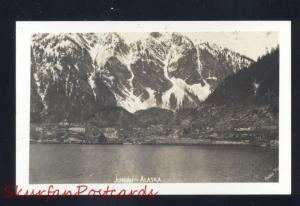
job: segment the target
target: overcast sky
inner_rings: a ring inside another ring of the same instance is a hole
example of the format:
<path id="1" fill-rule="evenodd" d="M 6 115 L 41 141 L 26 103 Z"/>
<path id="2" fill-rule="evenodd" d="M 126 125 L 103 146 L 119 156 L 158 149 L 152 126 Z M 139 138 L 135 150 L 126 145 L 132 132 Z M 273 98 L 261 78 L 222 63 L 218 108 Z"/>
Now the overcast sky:
<path id="1" fill-rule="evenodd" d="M 206 41 L 215 43 L 223 47 L 227 47 L 227 48 L 249 57 L 255 60 L 260 56 L 266 53 L 266 51 L 278 45 L 278 32 L 205 32 L 197 33 L 180 33 L 188 37 L 194 41 Z M 147 37 L 150 34 L 146 33 L 121 33 L 121 35 L 125 40 L 125 41 L 129 43 L 136 40 Z"/>

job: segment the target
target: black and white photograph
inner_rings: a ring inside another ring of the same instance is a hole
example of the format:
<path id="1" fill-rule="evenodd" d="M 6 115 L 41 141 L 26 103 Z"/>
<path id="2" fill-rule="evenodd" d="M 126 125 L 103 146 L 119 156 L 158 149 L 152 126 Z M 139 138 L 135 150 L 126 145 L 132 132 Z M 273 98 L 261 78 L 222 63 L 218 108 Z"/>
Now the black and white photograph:
<path id="1" fill-rule="evenodd" d="M 21 52 L 26 50 L 26 61 L 17 63 L 17 68 L 27 65 L 19 79 L 24 78 L 24 89 L 28 90 L 19 99 L 26 97 L 28 103 L 23 104 L 26 118 L 26 138 L 19 141 L 27 147 L 28 184 L 128 184 L 137 183 L 161 185 L 165 183 L 205 183 L 250 183 L 279 184 L 288 177 L 287 173 L 280 170 L 287 164 L 285 168 L 289 172 L 289 163 L 279 162 L 290 159 L 279 155 L 290 155 L 288 150 L 281 150 L 281 146 L 289 142 L 290 134 L 281 128 L 282 114 L 289 115 L 289 110 L 281 111 L 284 104 L 281 100 L 281 94 L 290 95 L 290 90 L 282 91 L 280 86 L 286 78 L 280 75 L 280 70 L 290 70 L 289 65 L 283 63 L 281 56 L 287 54 L 284 43 L 280 29 L 267 29 L 263 25 L 256 30 L 249 25 L 251 29 L 247 30 L 245 25 L 240 28 L 226 29 L 226 23 L 221 22 L 213 24 L 217 29 L 193 29 L 202 26 L 200 22 L 189 30 L 171 29 L 168 24 L 155 28 L 139 29 L 143 23 L 136 24 L 137 31 L 117 29 L 93 29 L 80 31 L 80 23 L 77 29 L 61 29 L 40 31 L 32 29 L 28 35 L 28 42 Z M 22 156 L 17 149 L 17 155 L 21 161 Z"/>

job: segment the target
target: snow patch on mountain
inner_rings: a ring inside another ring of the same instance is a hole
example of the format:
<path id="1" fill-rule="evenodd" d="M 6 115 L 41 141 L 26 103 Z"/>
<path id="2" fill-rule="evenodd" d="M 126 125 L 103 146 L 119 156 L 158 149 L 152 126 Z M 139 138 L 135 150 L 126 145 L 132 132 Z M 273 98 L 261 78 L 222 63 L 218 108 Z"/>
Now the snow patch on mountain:
<path id="1" fill-rule="evenodd" d="M 182 106 L 184 98 L 188 98 L 189 101 L 193 102 L 194 100 L 188 95 L 186 91 L 188 91 L 197 96 L 200 101 L 202 101 L 206 99 L 211 92 L 210 87 L 208 83 L 204 81 L 205 83 L 203 87 L 200 82 L 199 84 L 188 85 L 184 80 L 176 78 L 172 78 L 170 79 L 173 85 L 170 89 L 163 94 L 162 99 L 162 107 L 168 109 L 170 108 L 170 99 L 171 95 L 174 95 L 176 99 L 177 104 L 176 109 L 178 109 Z"/>
<path id="2" fill-rule="evenodd" d="M 200 55 L 199 57 L 200 53 L 199 48 L 200 47 L 196 46 L 197 56 L 198 73 L 201 75 L 202 75 L 202 64 L 200 60 Z"/>
<path id="3" fill-rule="evenodd" d="M 93 91 L 93 94 L 96 99 L 96 95 L 95 90 L 96 86 L 93 77 L 94 79 L 95 73 L 94 71 L 92 74 L 91 72 L 91 74 L 88 78 L 89 85 L 90 85 Z"/>

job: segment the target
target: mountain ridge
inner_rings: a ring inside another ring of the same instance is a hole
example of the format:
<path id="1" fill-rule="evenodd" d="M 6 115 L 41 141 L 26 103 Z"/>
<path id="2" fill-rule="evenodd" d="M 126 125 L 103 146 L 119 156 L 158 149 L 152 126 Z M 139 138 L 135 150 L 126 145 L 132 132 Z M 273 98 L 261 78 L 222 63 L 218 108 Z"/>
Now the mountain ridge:
<path id="1" fill-rule="evenodd" d="M 194 42 L 185 36 L 177 33 L 162 34 L 153 32 L 143 39 L 128 45 L 117 33 L 108 33 L 96 34 L 92 33 L 76 34 L 35 34 L 32 38 L 32 87 L 33 101 L 40 102 L 43 106 L 39 106 L 39 118 L 47 118 L 52 115 L 54 119 L 75 119 L 81 121 L 106 106 L 119 106 L 132 113 L 141 110 L 157 107 L 174 111 L 183 108 L 195 108 L 228 76 L 247 67 L 254 61 L 240 54 L 207 42 Z M 82 111 L 83 118 L 79 116 L 69 118 L 75 112 Z M 57 108 L 61 114 L 54 114 Z M 59 110 L 59 106 L 65 109 Z"/>

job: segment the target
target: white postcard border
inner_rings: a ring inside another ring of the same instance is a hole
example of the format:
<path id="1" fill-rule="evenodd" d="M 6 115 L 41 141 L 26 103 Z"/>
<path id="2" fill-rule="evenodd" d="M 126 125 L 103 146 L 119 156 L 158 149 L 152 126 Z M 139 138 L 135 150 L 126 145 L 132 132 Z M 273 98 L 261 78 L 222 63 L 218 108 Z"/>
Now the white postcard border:
<path id="1" fill-rule="evenodd" d="M 248 32 L 271 31 L 275 31 L 279 32 L 280 57 L 280 66 L 279 129 L 279 183 L 171 183 L 147 184 L 148 187 L 155 190 L 160 194 L 257 194 L 291 194 L 291 26 L 290 21 L 149 21 L 145 22 L 135 21 L 110 21 L 94 22 L 88 21 L 74 22 L 60 21 L 46 22 L 42 21 L 38 22 L 27 21 L 21 22 L 16 22 L 16 183 L 20 188 L 29 189 L 47 189 L 49 184 L 29 184 L 29 139 L 30 121 L 29 117 L 30 111 L 30 51 L 31 35 L 34 33 L 73 33 L 77 32 L 81 33 L 90 32 L 151 32 L 155 31 L 160 32 L 218 32 L 222 31 L 226 32 L 243 31 Z M 145 184 L 137 183 L 131 184 L 109 184 L 114 189 L 128 189 L 143 188 Z M 77 184 L 53 184 L 54 188 L 65 189 L 75 188 Z M 108 184 L 96 184 L 85 184 L 91 188 L 105 188 Z"/>

